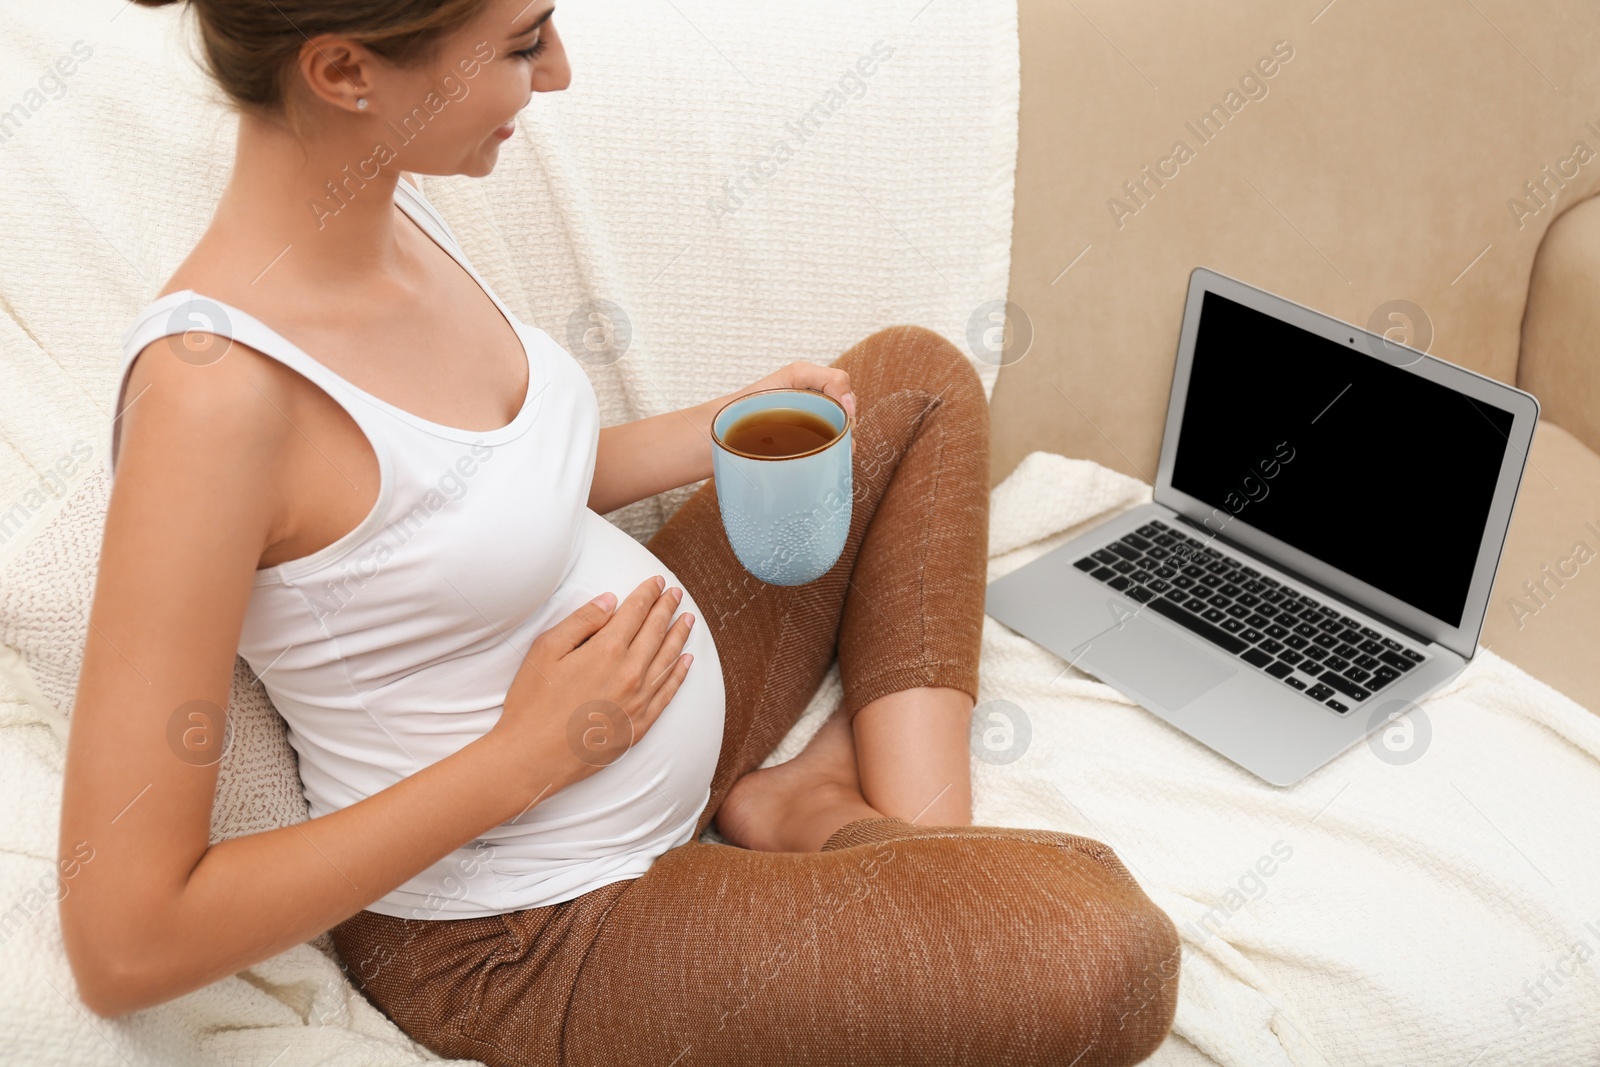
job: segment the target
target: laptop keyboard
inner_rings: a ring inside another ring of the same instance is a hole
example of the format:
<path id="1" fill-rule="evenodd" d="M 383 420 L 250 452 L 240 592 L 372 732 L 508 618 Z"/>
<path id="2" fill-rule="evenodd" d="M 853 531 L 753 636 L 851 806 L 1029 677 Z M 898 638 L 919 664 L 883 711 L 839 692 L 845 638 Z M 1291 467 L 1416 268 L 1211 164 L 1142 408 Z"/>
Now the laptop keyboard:
<path id="1" fill-rule="evenodd" d="M 1343 715 L 1426 660 L 1426 655 L 1385 636 L 1310 595 L 1290 587 L 1156 519 L 1074 563 L 1078 569 L 1291 688 Z"/>

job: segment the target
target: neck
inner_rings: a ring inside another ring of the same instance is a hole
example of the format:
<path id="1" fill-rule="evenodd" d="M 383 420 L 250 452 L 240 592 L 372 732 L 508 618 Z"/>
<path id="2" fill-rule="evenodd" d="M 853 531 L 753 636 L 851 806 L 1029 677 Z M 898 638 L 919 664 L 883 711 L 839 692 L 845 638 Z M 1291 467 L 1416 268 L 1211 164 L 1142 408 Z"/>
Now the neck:
<path id="1" fill-rule="evenodd" d="M 245 114 L 240 119 L 234 167 L 215 214 L 219 227 L 252 247 L 250 251 L 261 258 L 262 277 L 285 268 L 299 280 L 315 286 L 347 285 L 352 278 L 405 274 L 405 261 L 398 243 L 393 203 L 400 167 L 396 160 L 379 169 L 369 154 L 353 147 L 373 138 L 362 135 L 370 120 L 363 116 L 340 124 L 344 129 L 323 129 L 301 142 L 286 126 Z M 248 218 L 248 226 L 234 226 Z"/>

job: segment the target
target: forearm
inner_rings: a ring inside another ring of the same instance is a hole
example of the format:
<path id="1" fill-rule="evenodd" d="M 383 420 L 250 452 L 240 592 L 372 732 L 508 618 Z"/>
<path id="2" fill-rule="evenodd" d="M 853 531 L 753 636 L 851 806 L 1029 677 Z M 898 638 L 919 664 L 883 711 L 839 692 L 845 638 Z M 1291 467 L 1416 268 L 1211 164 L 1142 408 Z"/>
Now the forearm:
<path id="1" fill-rule="evenodd" d="M 137 921 L 106 920 L 107 929 L 78 931 L 68 942 L 96 938 L 89 981 L 79 980 L 84 999 L 100 1014 L 115 1015 L 160 1003 L 227 976 L 318 935 L 368 905 L 488 829 L 517 816 L 540 797 L 513 785 L 532 781 L 516 752 L 491 733 L 443 760 L 350 807 L 309 822 L 218 843 L 208 848 L 182 885 L 166 890 L 143 886 L 151 905 L 137 907 L 138 887 L 81 885 L 79 892 L 120 891 L 122 900 L 105 902 L 115 916 L 139 915 Z M 80 912 L 92 902 L 79 900 Z"/>
<path id="2" fill-rule="evenodd" d="M 602 429 L 599 439 L 596 469 L 587 506 L 602 515 L 661 492 L 703 480 L 712 475 L 711 418 L 734 393 L 692 407 Z"/>

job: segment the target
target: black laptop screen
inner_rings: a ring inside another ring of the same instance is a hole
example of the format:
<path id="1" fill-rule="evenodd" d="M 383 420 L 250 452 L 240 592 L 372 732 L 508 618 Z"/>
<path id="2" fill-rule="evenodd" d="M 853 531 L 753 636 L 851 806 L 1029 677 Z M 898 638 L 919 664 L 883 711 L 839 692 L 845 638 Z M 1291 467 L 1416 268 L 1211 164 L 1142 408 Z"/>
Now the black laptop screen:
<path id="1" fill-rule="evenodd" d="M 1172 477 L 1172 487 L 1215 508 L 1206 526 L 1226 535 L 1228 522 L 1242 521 L 1452 626 L 1459 626 L 1514 416 L 1391 364 L 1361 348 L 1328 340 L 1211 292 L 1205 292 Z"/>

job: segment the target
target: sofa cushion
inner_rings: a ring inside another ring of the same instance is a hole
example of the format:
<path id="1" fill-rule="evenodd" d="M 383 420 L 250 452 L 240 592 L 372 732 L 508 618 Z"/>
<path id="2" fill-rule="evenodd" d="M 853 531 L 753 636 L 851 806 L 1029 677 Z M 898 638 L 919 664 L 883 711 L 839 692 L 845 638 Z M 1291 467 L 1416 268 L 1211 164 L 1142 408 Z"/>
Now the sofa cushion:
<path id="1" fill-rule="evenodd" d="M 1594 667 L 1595 648 L 1600 648 L 1600 457 L 1567 431 L 1543 419 L 1537 427 L 1480 643 L 1591 710 L 1600 713 L 1600 674 Z"/>

